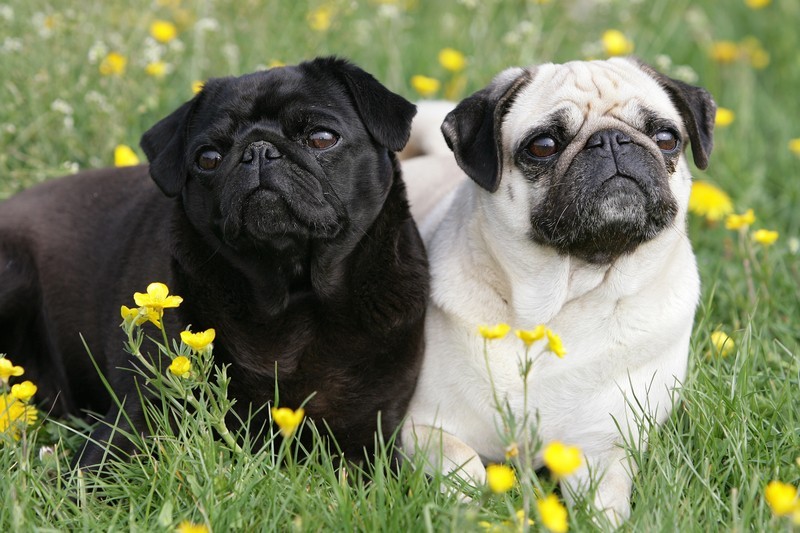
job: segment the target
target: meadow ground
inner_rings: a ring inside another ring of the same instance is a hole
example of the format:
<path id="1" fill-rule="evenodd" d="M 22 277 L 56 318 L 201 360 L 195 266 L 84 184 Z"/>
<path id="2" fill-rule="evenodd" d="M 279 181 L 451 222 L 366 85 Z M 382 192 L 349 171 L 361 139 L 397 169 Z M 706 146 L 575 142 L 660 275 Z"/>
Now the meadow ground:
<path id="1" fill-rule="evenodd" d="M 514 0 L 228 1 L 143 0 L 88 2 L 13 0 L 0 4 L 0 200 L 35 183 L 79 170 L 143 157 L 137 140 L 147 128 L 191 96 L 195 82 L 330 54 L 348 57 L 406 98 L 461 98 L 485 85 L 495 73 L 508 66 L 633 53 L 668 74 L 709 89 L 721 108 L 710 167 L 694 178 L 715 188 L 697 189 L 689 225 L 704 285 L 692 342 L 690 368 L 680 402 L 664 427 L 651 432 L 649 451 L 632 457 L 641 470 L 634 482 L 633 513 L 623 531 L 791 530 L 793 519 L 768 502 L 764 491 L 771 480 L 798 487 L 800 474 L 800 106 L 796 92 L 800 84 L 800 3 L 795 0 L 665 1 Z M 101 530 L 169 530 L 191 522 L 214 530 L 473 531 L 545 527 L 536 501 L 556 485 L 549 475 L 518 467 L 518 482 L 506 493 L 478 490 L 470 504 L 438 491 L 439 482 L 406 465 L 395 475 L 382 460 L 368 476 L 333 469 L 329 455 L 313 449 L 309 461 L 297 462 L 283 449 L 248 447 L 239 452 L 209 435 L 214 413 L 190 418 L 143 445 L 159 452 L 157 461 L 143 454 L 101 479 L 68 473 L 69 459 L 86 427 L 47 420 L 31 426 L 17 439 L 0 423 L 0 531 Z M 567 516 L 571 530 L 591 529 L 592 513 L 580 502 Z M 736 229 L 726 227 L 727 211 L 740 215 L 752 208 L 756 220 Z M 207 393 L 221 393 L 212 371 Z M 518 519 L 519 510 L 534 520 L 533 526 Z"/>

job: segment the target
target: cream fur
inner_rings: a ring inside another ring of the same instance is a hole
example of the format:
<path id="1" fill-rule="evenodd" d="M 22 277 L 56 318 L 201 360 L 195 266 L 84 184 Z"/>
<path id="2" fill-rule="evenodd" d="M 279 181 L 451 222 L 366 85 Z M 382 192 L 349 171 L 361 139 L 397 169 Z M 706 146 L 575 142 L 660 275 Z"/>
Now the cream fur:
<path id="1" fill-rule="evenodd" d="M 622 443 L 645 446 L 637 421 L 640 407 L 661 424 L 673 405 L 674 388 L 685 378 L 690 334 L 700 286 L 695 259 L 684 228 L 691 178 L 684 156 L 670 179 L 670 187 L 681 208 L 673 226 L 608 266 L 592 265 L 536 244 L 527 237 L 529 212 L 543 196 L 538 187 L 525 179 L 507 156 L 501 184 L 511 184 L 514 195 L 486 192 L 462 174 L 451 156 L 435 155 L 403 162 L 412 208 L 428 248 L 432 275 L 432 294 L 426 325 L 426 357 L 402 438 L 407 450 L 427 453 L 431 467 L 448 472 L 460 469 L 460 476 L 481 484 L 485 479 L 484 464 L 504 461 L 505 443 L 496 428 L 501 427 L 489 376 L 502 403 L 507 401 L 519 421 L 526 412 L 538 418 L 537 435 L 544 444 L 556 440 L 582 448 L 586 463 L 578 473 L 565 479 L 565 492 L 586 490 L 590 468 L 598 481 L 595 503 L 615 521 L 628 517 L 632 470 Z M 615 60 L 538 66 L 509 109 L 501 133 L 506 155 L 540 117 L 558 107 L 566 109 L 579 137 L 609 126 L 637 131 L 643 102 L 681 124 L 681 117 L 659 85 L 631 61 Z M 527 382 L 527 406 L 519 367 L 525 345 L 512 334 L 488 343 L 489 372 L 478 326 L 503 322 L 523 330 L 543 323 L 560 335 L 568 354 L 562 359 L 544 351 L 547 342 L 535 342 L 528 356 L 537 358 Z M 528 427 L 514 438 L 521 443 L 530 436 Z M 412 135 L 440 135 L 431 128 Z"/>

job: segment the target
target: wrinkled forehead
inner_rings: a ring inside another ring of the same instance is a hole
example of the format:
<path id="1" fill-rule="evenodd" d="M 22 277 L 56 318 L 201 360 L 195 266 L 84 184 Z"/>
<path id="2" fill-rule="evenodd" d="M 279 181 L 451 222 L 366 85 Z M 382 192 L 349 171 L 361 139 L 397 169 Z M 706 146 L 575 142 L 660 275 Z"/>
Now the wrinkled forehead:
<path id="1" fill-rule="evenodd" d="M 531 69 L 532 80 L 519 91 L 505 118 L 503 129 L 514 137 L 525 133 L 538 125 L 556 121 L 569 132 L 575 134 L 586 124 L 612 128 L 615 123 L 621 122 L 639 130 L 644 129 L 646 120 L 655 116 L 673 121 L 677 125 L 682 126 L 681 117 L 667 94 L 657 81 L 632 62 L 624 59 L 613 59 L 606 61 L 574 62 L 562 64 L 545 64 Z"/>

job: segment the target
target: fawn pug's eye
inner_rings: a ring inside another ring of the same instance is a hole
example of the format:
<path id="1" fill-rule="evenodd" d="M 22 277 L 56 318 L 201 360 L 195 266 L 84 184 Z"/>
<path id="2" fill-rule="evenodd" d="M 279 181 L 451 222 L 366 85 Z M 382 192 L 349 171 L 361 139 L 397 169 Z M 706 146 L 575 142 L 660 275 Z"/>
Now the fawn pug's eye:
<path id="1" fill-rule="evenodd" d="M 533 139 L 528 145 L 526 149 L 529 154 L 538 159 L 545 159 L 557 154 L 560 148 L 556 140 L 547 135 L 542 135 Z"/>

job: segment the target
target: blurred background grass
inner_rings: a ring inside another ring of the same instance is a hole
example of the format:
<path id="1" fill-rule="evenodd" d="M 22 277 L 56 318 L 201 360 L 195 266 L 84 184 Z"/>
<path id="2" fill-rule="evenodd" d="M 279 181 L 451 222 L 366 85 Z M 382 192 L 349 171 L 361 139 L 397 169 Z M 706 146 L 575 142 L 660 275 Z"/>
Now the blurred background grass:
<path id="1" fill-rule="evenodd" d="M 800 31 L 800 3 L 796 0 L 632 0 L 458 0 L 363 0 L 290 1 L 266 0 L 107 0 L 100 2 L 17 0 L 0 4 L 0 200 L 34 183 L 86 168 L 113 165 L 116 145 L 128 145 L 143 159 L 137 140 L 145 130 L 191 96 L 193 83 L 212 77 L 239 74 L 281 63 L 295 63 L 314 56 L 333 54 L 350 58 L 395 91 L 413 100 L 421 97 L 410 84 L 413 75 L 426 75 L 442 83 L 431 97 L 459 99 L 484 86 L 495 73 L 508 66 L 609 56 L 608 30 L 619 30 L 624 48 L 668 74 L 709 89 L 720 106 L 732 111 L 733 122 L 717 128 L 714 151 L 708 171 L 694 171 L 695 178 L 716 184 L 731 196 L 737 213 L 753 207 L 758 219 L 754 227 L 779 231 L 779 240 L 769 248 L 751 244 L 749 234 L 727 231 L 724 224 L 693 215 L 689 223 L 704 285 L 693 345 L 693 356 L 684 409 L 671 419 L 664 449 L 656 438 L 638 490 L 641 505 L 678 505 L 691 517 L 693 502 L 680 500 L 683 483 L 697 483 L 694 495 L 707 493 L 713 513 L 698 504 L 708 519 L 736 527 L 753 514 L 765 519 L 758 495 L 769 477 L 798 483 L 800 447 L 800 273 L 797 259 L 800 246 L 800 147 L 790 150 L 791 139 L 800 138 Z M 737 348 L 727 358 L 715 357 L 710 334 L 719 329 L 730 335 Z M 464 69 L 452 73 L 439 63 L 438 53 L 449 46 L 466 57 Z M 166 21 L 177 34 L 153 36 L 155 21 Z M 649 477 L 662 480 L 653 503 L 646 492 Z M 682 522 L 649 518 L 651 527 L 672 527 Z M 109 64 L 109 54 L 119 54 L 125 63 Z M 688 469 L 671 472 L 677 462 L 690 464 Z M 664 500 L 670 489 L 676 490 L 674 503 Z"/>

